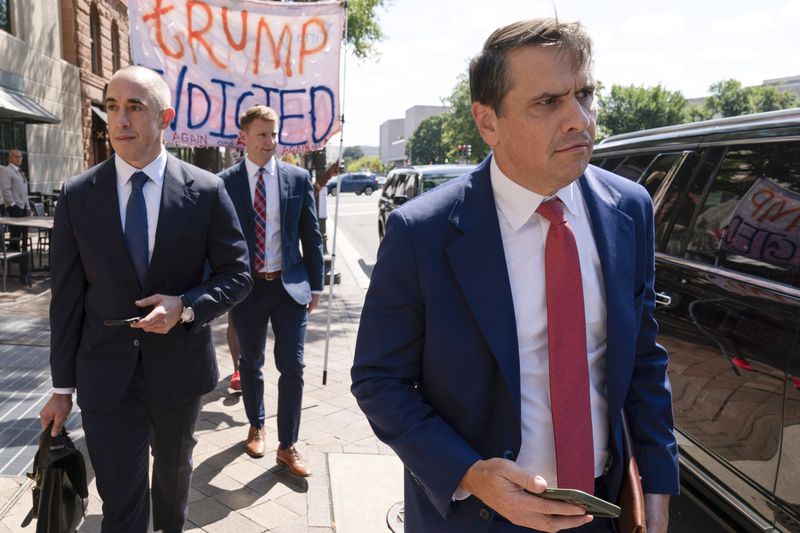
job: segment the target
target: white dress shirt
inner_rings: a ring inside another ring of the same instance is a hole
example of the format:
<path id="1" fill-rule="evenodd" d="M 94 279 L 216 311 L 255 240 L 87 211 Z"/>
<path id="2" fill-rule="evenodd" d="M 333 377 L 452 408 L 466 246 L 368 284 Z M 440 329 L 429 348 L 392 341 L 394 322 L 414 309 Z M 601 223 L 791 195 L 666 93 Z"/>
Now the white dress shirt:
<path id="1" fill-rule="evenodd" d="M 274 272 L 282 269 L 282 251 L 280 217 L 280 195 L 277 174 L 277 165 L 274 155 L 264 166 L 265 171 L 264 175 L 266 200 L 266 225 L 265 256 L 265 267 L 261 272 Z M 246 156 L 245 161 L 251 194 L 250 198 L 254 203 L 259 167 Z"/>
<path id="2" fill-rule="evenodd" d="M 519 349 L 521 401 L 521 447 L 516 462 L 521 468 L 543 477 L 551 488 L 558 486 L 550 399 L 546 293 L 544 255 L 546 238 L 550 223 L 536 211 L 544 197 L 517 184 L 503 174 L 492 158 L 490 174 L 513 300 Z M 594 453 L 595 477 L 602 475 L 608 456 L 608 427 L 606 384 L 606 305 L 602 271 L 585 202 L 576 181 L 555 193 L 565 206 L 565 216 L 575 235 L 580 260 L 586 324 Z"/>
<path id="3" fill-rule="evenodd" d="M 122 229 L 124 233 L 126 217 L 127 203 L 132 191 L 132 186 L 130 179 L 134 173 L 141 170 L 150 178 L 143 187 L 143 193 L 147 211 L 148 233 L 148 261 L 152 259 L 161 200 L 167 157 L 167 151 L 162 147 L 160 154 L 151 162 L 140 170 L 123 161 L 118 155 L 114 155 L 117 178 L 117 190 Z M 75 391 L 75 387 L 53 388 L 54 393 L 61 394 L 71 394 Z"/>

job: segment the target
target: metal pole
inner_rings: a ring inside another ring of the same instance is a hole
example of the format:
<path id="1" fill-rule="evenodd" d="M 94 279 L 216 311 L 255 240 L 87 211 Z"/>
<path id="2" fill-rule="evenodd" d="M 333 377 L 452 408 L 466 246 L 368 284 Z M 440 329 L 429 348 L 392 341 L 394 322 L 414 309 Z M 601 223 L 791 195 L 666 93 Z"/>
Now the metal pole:
<path id="1" fill-rule="evenodd" d="M 338 227 L 339 202 L 341 190 L 341 180 L 339 176 L 337 181 L 335 201 L 334 220 L 334 227 L 332 240 L 331 257 L 331 265 L 329 273 L 329 286 L 327 317 L 322 384 L 326 386 L 327 380 L 327 374 L 332 316 L 332 311 L 336 257 L 336 243 Z M 348 33 L 348 5 L 345 0 L 343 7 L 344 7 L 344 33 L 342 42 L 343 56 L 343 68 L 341 83 L 341 115 L 340 119 L 341 123 L 339 154 L 339 160 L 341 161 L 343 151 L 344 113 L 346 70 L 346 59 L 347 55 L 346 46 L 346 42 Z"/>

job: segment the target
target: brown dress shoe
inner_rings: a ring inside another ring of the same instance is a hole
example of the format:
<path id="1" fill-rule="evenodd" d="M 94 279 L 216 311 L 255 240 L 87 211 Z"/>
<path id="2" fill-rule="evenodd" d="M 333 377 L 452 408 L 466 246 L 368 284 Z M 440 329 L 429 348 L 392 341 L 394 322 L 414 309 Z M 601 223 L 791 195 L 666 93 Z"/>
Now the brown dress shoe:
<path id="1" fill-rule="evenodd" d="M 281 465 L 285 466 L 290 473 L 296 476 L 303 477 L 309 477 L 312 473 L 310 469 L 296 450 L 294 446 L 291 446 L 284 449 L 278 448 L 276 456 L 276 462 Z"/>
<path id="2" fill-rule="evenodd" d="M 251 425 L 245 445 L 245 452 L 252 457 L 257 458 L 263 457 L 265 454 L 265 432 L 264 427 L 258 428 Z"/>

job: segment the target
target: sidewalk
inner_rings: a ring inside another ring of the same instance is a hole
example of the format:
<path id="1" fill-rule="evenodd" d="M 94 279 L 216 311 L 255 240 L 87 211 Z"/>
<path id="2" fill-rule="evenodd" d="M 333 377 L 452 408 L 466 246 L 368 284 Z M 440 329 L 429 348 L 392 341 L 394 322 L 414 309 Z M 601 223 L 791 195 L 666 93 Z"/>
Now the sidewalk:
<path id="1" fill-rule="evenodd" d="M 225 337 L 226 321 L 220 318 L 213 327 L 221 378 L 217 389 L 206 395 L 197 428 L 198 443 L 194 451 L 195 466 L 186 531 L 253 533 L 266 531 L 280 533 L 373 533 L 388 532 L 387 514 L 402 498 L 402 466 L 391 450 L 377 440 L 349 391 L 349 374 L 364 291 L 347 261 L 338 261 L 337 266 L 343 281 L 335 287 L 327 378 L 327 385 L 322 385 L 328 299 L 324 294 L 319 309 L 310 316 L 305 354 L 305 384 L 299 450 L 315 473 L 307 480 L 293 477 L 275 464 L 272 452 L 261 459 L 252 459 L 242 451 L 248 427 L 241 398 L 227 393 L 227 383 L 233 371 Z M 30 494 L 25 477 L 0 476 L 0 533 L 33 531 L 33 526 L 23 529 L 18 526 L 30 507 Z M 45 283 L 22 289 L 0 295 L 0 317 L 46 319 L 50 295 Z M 269 356 L 273 346 L 270 334 L 265 372 L 265 405 L 267 412 L 267 444 L 278 446 L 275 426 L 277 374 Z M 92 480 L 87 518 L 79 531 L 83 533 L 99 532 L 101 504 Z M 79 445 L 85 447 L 79 431 L 74 436 Z"/>

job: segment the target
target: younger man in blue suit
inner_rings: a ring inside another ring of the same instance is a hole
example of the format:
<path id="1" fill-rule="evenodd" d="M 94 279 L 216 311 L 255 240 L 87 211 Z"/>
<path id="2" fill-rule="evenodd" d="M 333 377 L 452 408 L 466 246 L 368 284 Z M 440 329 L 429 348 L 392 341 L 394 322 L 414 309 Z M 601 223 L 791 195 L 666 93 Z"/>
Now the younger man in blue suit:
<path id="1" fill-rule="evenodd" d="M 470 66 L 472 113 L 481 135 L 493 153 L 471 173 L 439 187 L 396 210 L 390 216 L 362 314 L 352 375 L 352 390 L 379 438 L 391 446 L 405 464 L 405 528 L 415 532 L 514 532 L 576 528 L 583 532 L 611 532 L 609 520 L 585 516 L 582 507 L 537 497 L 547 487 L 577 488 L 616 501 L 623 473 L 620 420 L 623 407 L 629 419 L 645 492 L 648 531 L 666 533 L 669 495 L 678 491 L 677 447 L 672 431 L 671 393 L 666 373 L 667 353 L 655 343 L 653 215 L 651 202 L 644 188 L 588 164 L 594 139 L 596 112 L 591 65 L 591 41 L 580 24 L 541 19 L 518 22 L 494 31 Z"/>
<path id="2" fill-rule="evenodd" d="M 254 286 L 247 298 L 231 312 L 240 346 L 240 378 L 245 409 L 251 426 L 245 444 L 245 450 L 251 457 L 262 457 L 265 453 L 263 365 L 265 361 L 265 351 L 268 323 L 272 323 L 275 341 L 274 356 L 279 373 L 277 422 L 279 444 L 275 460 L 295 475 L 305 477 L 312 474 L 294 446 L 298 439 L 303 389 L 303 353 L 308 313 L 317 306 L 323 287 L 323 254 L 310 177 L 306 170 L 278 161 L 274 154 L 278 143 L 278 115 L 271 109 L 260 104 L 245 111 L 240 118 L 241 138 L 246 148 L 246 157 L 238 164 L 220 173 L 233 202 L 248 245 Z"/>

